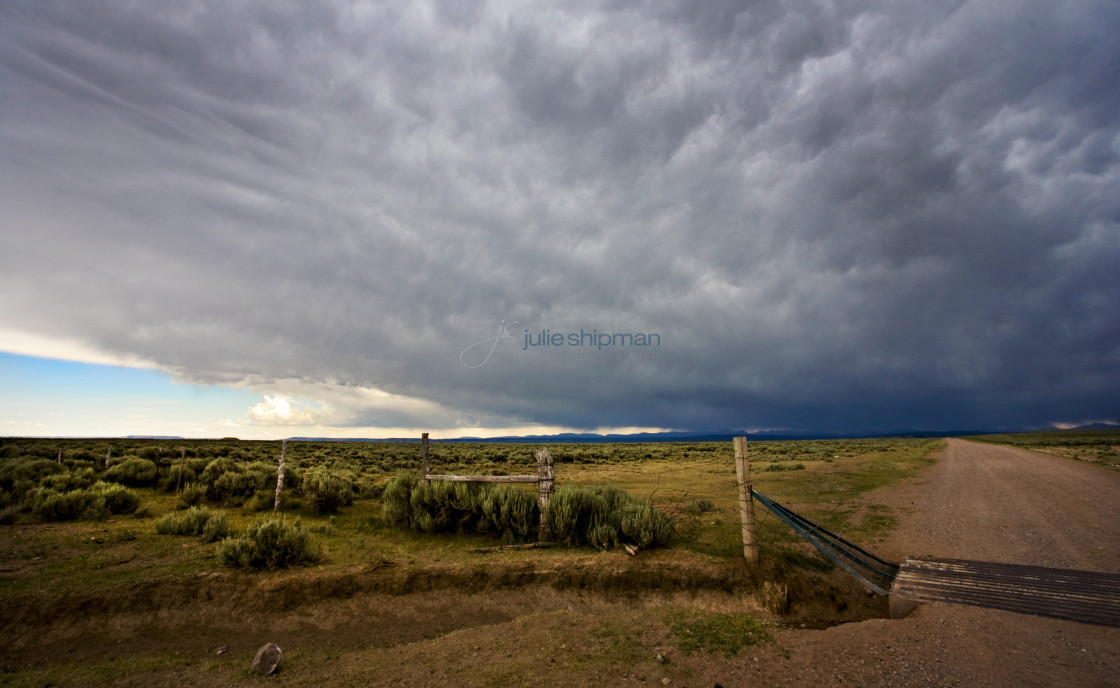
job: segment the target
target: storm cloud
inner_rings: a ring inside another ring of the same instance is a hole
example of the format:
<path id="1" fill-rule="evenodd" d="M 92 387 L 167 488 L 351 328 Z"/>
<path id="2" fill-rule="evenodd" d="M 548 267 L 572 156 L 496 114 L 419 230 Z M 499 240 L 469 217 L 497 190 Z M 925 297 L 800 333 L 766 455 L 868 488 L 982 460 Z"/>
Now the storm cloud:
<path id="1" fill-rule="evenodd" d="M 81 341 L 102 352 L 149 361 L 188 382 L 240 386 L 315 399 L 326 424 L 380 428 L 562 427 L 767 428 L 852 432 L 899 429 L 1016 428 L 1117 417 L 1120 395 L 1120 5 L 1110 0 L 1067 2 L 838 3 L 795 0 L 687 3 L 259 2 L 93 3 L 7 0 L 0 8 L 0 319 L 5 330 Z M 659 347 L 525 346 L 545 329 L 565 336 L 582 332 L 658 334 Z"/>

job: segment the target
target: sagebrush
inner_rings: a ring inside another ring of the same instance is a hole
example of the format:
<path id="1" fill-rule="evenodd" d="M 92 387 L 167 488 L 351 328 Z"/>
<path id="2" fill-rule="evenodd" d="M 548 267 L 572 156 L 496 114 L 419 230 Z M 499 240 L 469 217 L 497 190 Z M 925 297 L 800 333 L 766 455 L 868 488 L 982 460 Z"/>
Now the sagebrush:
<path id="1" fill-rule="evenodd" d="M 218 548 L 218 562 L 224 566 L 254 570 L 270 570 L 314 563 L 320 559 L 320 553 L 313 543 L 309 532 L 298 519 L 294 524 L 287 524 L 282 516 L 267 516 L 259 519 L 247 528 L 243 535 L 222 540 Z"/>
<path id="2" fill-rule="evenodd" d="M 201 535 L 204 541 L 211 542 L 227 537 L 231 529 L 231 524 L 225 512 L 212 512 L 205 506 L 191 508 L 185 512 L 168 514 L 155 521 L 155 531 L 160 534 L 183 535 Z"/>
<path id="3" fill-rule="evenodd" d="M 504 484 L 433 481 L 423 481 L 414 473 L 402 471 L 389 480 L 383 491 L 383 512 L 389 523 L 430 533 L 443 532 L 472 533 L 494 535 L 508 542 L 525 542 L 537 537 L 541 518 L 536 494 Z M 545 516 L 546 529 L 552 540 L 571 546 L 592 546 L 602 549 L 610 549 L 623 542 L 641 548 L 661 547 L 670 543 L 673 533 L 672 520 L 646 500 L 640 500 L 617 488 L 563 486 L 551 496 Z"/>

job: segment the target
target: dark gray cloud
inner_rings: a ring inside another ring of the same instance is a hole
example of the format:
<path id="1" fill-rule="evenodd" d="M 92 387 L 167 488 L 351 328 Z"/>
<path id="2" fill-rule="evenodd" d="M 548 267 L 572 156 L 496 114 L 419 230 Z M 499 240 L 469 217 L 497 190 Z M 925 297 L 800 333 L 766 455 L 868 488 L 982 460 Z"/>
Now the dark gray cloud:
<path id="1" fill-rule="evenodd" d="M 578 3 L 526 9 L 465 3 L 349 4 L 183 2 L 173 6 L 12 0 L 0 7 L 0 318 L 6 329 L 81 339 L 105 350 L 152 360 L 192 382 L 382 390 L 440 405 L 397 408 L 351 400 L 336 423 L 375 426 L 538 423 L 564 426 L 777 427 L 825 430 L 1018 426 L 1115 417 L 1120 402 L 1120 177 L 1119 7 L 1113 2 L 938 4 L 780 2 Z M 525 332 L 586 330 L 658 333 L 660 348 L 522 348 Z M 495 334 L 501 322 L 517 321 L 483 367 L 462 366 L 462 349 Z"/>

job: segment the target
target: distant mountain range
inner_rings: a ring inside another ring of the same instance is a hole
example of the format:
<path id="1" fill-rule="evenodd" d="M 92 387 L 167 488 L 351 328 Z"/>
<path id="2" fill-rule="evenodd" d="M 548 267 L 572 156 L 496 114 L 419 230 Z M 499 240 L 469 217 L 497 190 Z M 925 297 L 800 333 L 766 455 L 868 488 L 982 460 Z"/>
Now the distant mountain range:
<path id="1" fill-rule="evenodd" d="M 578 433 L 563 433 L 551 435 L 532 435 L 485 438 L 467 436 L 454 438 L 432 439 L 432 442 L 447 443 L 451 442 L 468 443 L 614 443 L 731 441 L 734 436 L 745 436 L 754 441 L 810 440 L 819 439 L 852 439 L 882 437 L 938 438 L 1029 431 L 985 430 L 959 430 L 947 431 L 901 430 L 855 434 L 847 433 L 745 432 L 738 430 L 718 430 L 714 431 L 677 431 L 654 433 L 614 434 Z M 323 442 L 420 442 L 419 437 L 385 438 L 352 438 L 306 437 L 288 437 L 292 441 Z M 1120 430 L 1120 424 L 1093 423 L 1069 429 L 1073 431 L 1103 429 Z M 184 439 L 177 436 L 147 436 L 131 435 L 124 439 L 146 439 L 177 440 Z"/>
<path id="2" fill-rule="evenodd" d="M 734 436 L 747 436 L 750 440 L 763 441 L 864 438 L 875 437 L 950 437 L 981 434 L 985 431 L 901 431 L 886 433 L 852 434 L 792 433 L 754 433 L 730 430 L 701 432 L 678 431 L 655 433 L 613 434 L 579 433 L 565 433 L 549 435 L 506 436 L 489 438 L 469 437 L 432 439 L 431 442 L 484 443 L 615 443 L 731 441 Z M 292 441 L 390 442 L 420 442 L 417 437 L 375 439 L 308 437 L 291 437 Z"/>

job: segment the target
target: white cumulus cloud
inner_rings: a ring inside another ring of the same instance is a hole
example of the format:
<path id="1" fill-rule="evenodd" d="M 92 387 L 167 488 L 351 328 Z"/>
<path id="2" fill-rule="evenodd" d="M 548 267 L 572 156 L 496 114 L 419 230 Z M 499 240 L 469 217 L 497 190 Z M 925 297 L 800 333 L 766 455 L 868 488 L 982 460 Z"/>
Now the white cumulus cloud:
<path id="1" fill-rule="evenodd" d="M 290 401 L 281 396 L 275 396 L 265 394 L 262 401 L 248 409 L 248 416 L 254 423 L 293 425 L 316 424 L 318 415 L 306 409 L 293 407 Z"/>

